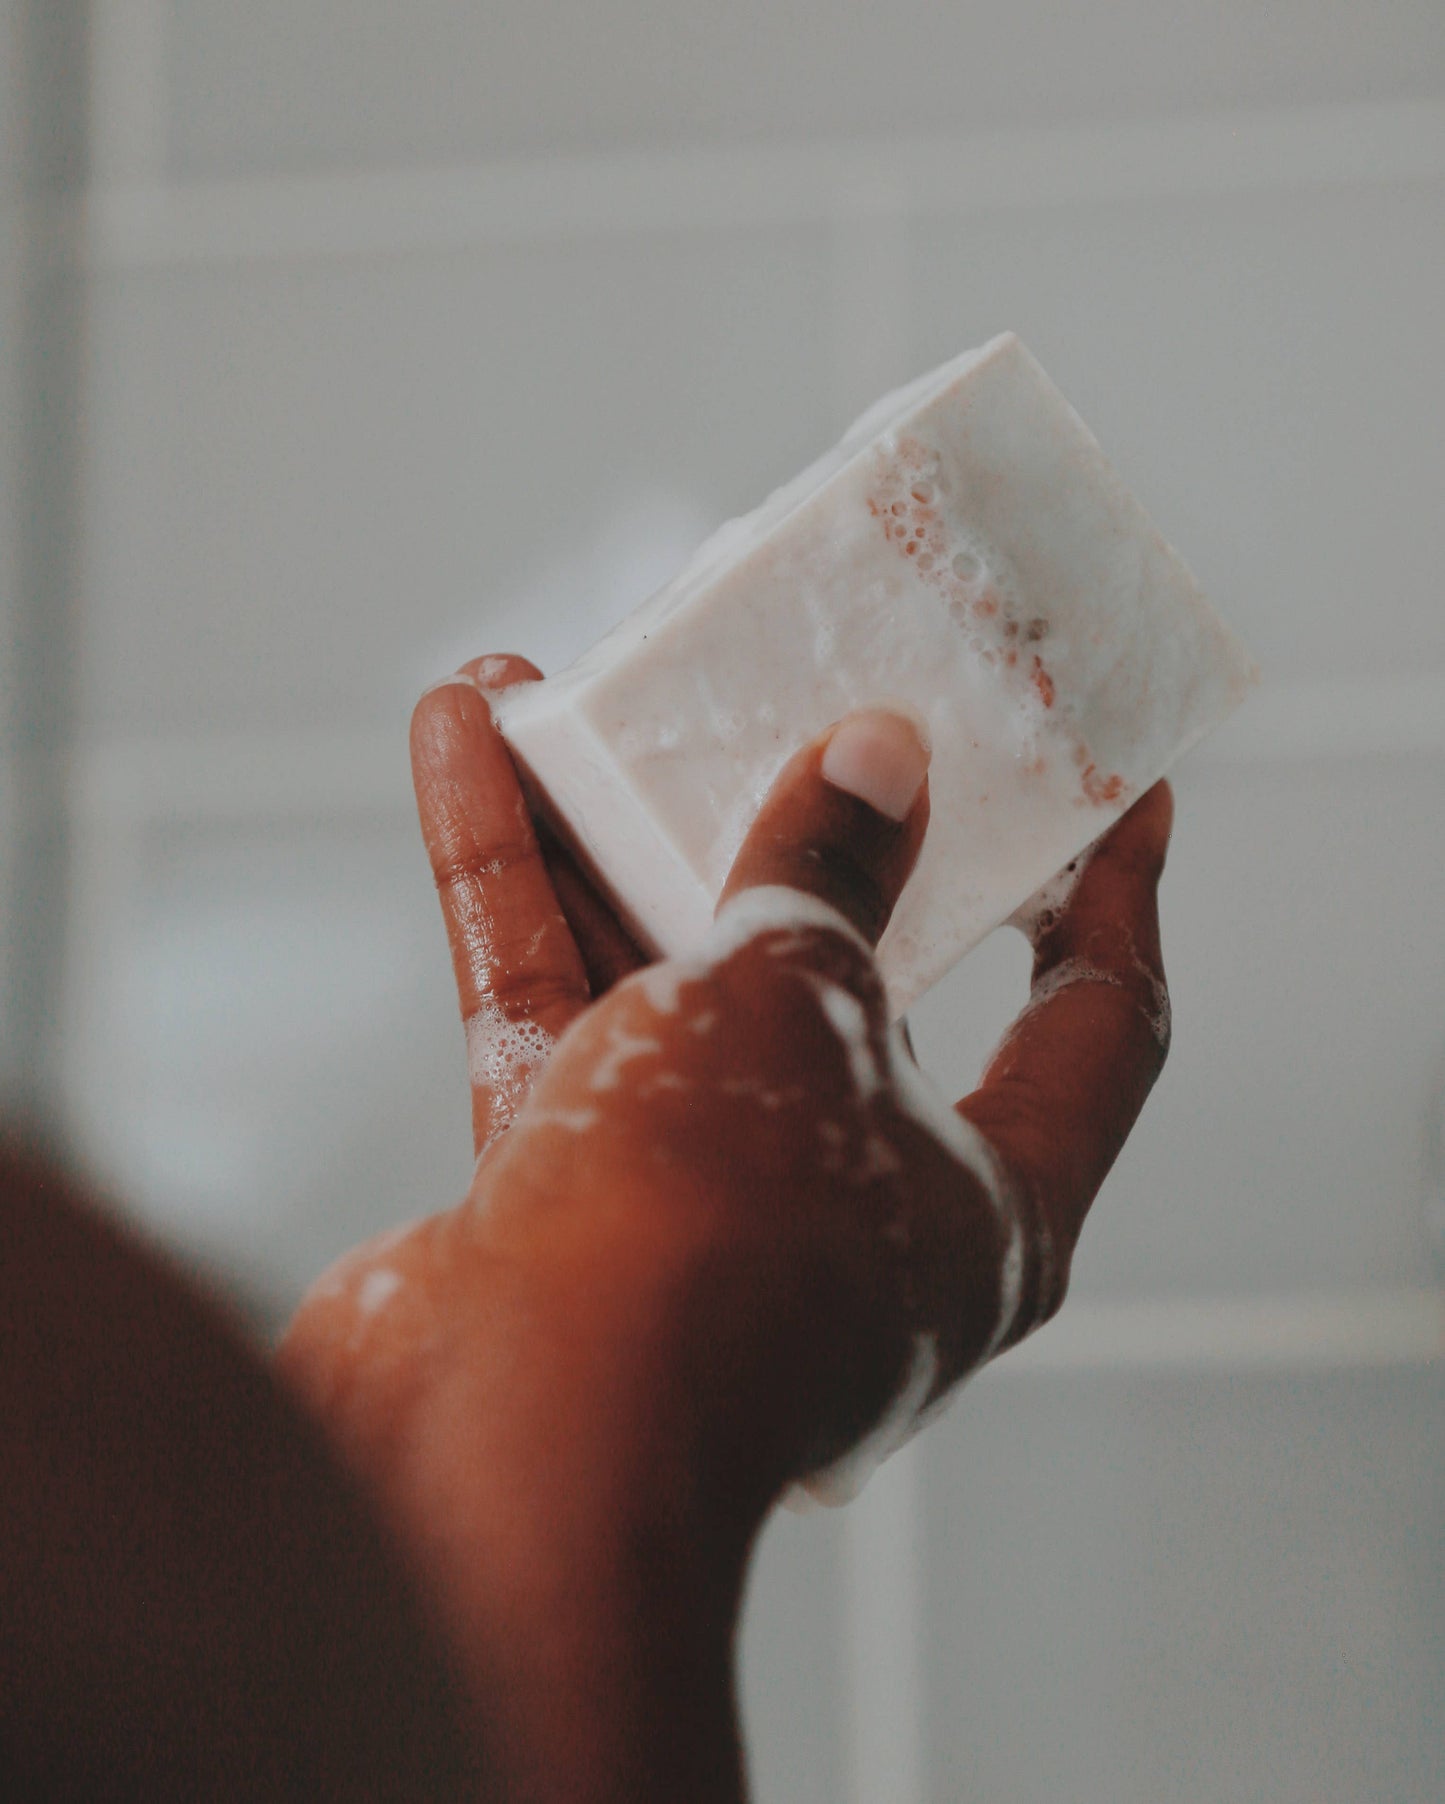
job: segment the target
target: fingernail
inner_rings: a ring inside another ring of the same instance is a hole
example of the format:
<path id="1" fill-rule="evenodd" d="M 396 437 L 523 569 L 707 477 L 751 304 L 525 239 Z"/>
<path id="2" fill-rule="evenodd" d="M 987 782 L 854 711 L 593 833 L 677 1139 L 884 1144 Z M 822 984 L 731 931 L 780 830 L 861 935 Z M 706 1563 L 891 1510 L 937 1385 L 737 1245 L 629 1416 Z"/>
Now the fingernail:
<path id="1" fill-rule="evenodd" d="M 906 818 L 922 786 L 930 762 L 931 750 L 918 725 L 906 715 L 882 707 L 852 713 L 835 729 L 824 750 L 820 772 L 829 783 L 853 795 L 896 822 Z"/>

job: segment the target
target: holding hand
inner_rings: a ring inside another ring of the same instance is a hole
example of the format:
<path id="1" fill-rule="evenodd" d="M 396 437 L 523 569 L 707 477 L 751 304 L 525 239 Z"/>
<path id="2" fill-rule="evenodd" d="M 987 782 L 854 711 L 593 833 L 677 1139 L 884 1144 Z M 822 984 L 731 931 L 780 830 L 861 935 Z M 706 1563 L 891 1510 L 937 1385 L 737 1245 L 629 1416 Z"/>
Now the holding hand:
<path id="1" fill-rule="evenodd" d="M 301 1308 L 282 1352 L 283 1367 L 390 1513 L 467 1662 L 482 1727 L 524 1796 L 737 1798 L 742 1788 L 731 1697 L 731 1648 L 748 1549 L 771 1503 L 792 1483 L 848 1485 L 838 1463 L 871 1435 L 885 1452 L 948 1387 L 1057 1309 L 1082 1220 L 1164 1061 L 1168 1024 L 1154 899 L 1173 812 L 1168 786 L 1156 785 L 1092 851 L 1065 906 L 1035 922 L 1033 997 L 975 1093 L 951 1110 L 925 1081 L 890 1023 L 872 952 L 918 855 L 928 820 L 927 751 L 909 721 L 886 712 L 856 714 L 798 753 L 781 773 L 733 866 L 713 934 L 693 958 L 651 965 L 563 853 L 539 836 L 482 692 L 537 674 L 519 659 L 483 659 L 422 699 L 413 724 L 413 761 L 425 840 L 438 881 L 468 1037 L 478 1169 L 461 1205 L 359 1249 L 320 1281 Z"/>

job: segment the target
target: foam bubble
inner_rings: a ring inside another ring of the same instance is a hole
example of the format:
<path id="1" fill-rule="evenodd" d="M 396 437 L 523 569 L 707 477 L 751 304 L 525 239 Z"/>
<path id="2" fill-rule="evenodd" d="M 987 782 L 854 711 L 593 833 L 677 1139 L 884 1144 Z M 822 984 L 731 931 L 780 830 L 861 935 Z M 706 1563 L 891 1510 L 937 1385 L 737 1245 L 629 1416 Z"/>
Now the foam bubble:
<path id="1" fill-rule="evenodd" d="M 1019 616 L 1021 591 L 1017 575 L 1005 554 L 974 528 L 958 523 L 950 526 L 947 536 L 946 572 L 957 603 L 1000 625 Z"/>
<path id="2" fill-rule="evenodd" d="M 1172 1003 L 1166 986 L 1150 972 L 1149 975 L 1155 998 L 1155 1009 L 1147 1018 L 1158 1045 L 1167 1051 L 1172 1041 Z"/>
<path id="3" fill-rule="evenodd" d="M 989 1061 L 991 1066 L 1008 1047 L 1023 1023 L 1052 998 L 1065 989 L 1085 983 L 1125 989 L 1130 987 L 1118 972 L 1103 969 L 1084 959 L 1073 958 L 1062 961 L 1034 983 L 1024 1008 L 1005 1032 Z M 1151 968 L 1131 948 L 1131 963 L 1146 983 L 1153 1004 L 1142 1011 L 1158 1044 L 1167 1051 L 1172 1031 L 1172 1009 L 1167 987 Z"/>
<path id="4" fill-rule="evenodd" d="M 1082 959 L 1068 959 L 1061 962 L 1034 983 L 1027 1001 L 1017 1017 L 1005 1031 L 988 1062 L 990 1068 L 1009 1046 L 1022 1026 L 1035 1012 L 1063 990 L 1084 983 L 1124 988 L 1123 980 L 1115 973 L 1104 970 Z"/>
<path id="5" fill-rule="evenodd" d="M 638 1093 L 643 1097 L 662 1092 L 686 1092 L 696 1088 L 693 1080 L 680 1073 L 664 1069 L 655 1073 L 641 1085 Z"/>
<path id="6" fill-rule="evenodd" d="M 999 1318 L 978 1364 L 985 1363 L 999 1347 L 1015 1322 L 1021 1294 L 1024 1252 L 1022 1225 L 1001 1162 L 987 1138 L 954 1108 L 910 1056 L 905 1037 L 905 1022 L 894 1022 L 888 1033 L 889 1075 L 894 1096 L 913 1119 L 940 1141 L 977 1182 L 1010 1235 L 1000 1272 Z"/>
<path id="7" fill-rule="evenodd" d="M 595 1091 L 605 1091 L 619 1087 L 623 1067 L 637 1058 L 664 1052 L 662 1041 L 649 1036 L 631 1034 L 620 1022 L 608 1022 L 608 1043 L 606 1051 L 594 1067 L 588 1086 Z"/>
<path id="8" fill-rule="evenodd" d="M 652 1009 L 659 1014 L 672 1014 L 678 1010 L 683 983 L 697 980 L 696 967 L 678 958 L 655 964 L 634 975 L 629 981 L 643 993 Z"/>
<path id="9" fill-rule="evenodd" d="M 810 976 L 810 981 L 825 1017 L 844 1046 L 856 1093 L 862 1103 L 870 1100 L 883 1088 L 884 1078 L 873 1052 L 866 1009 L 854 994 L 840 985 L 818 976 Z"/>
<path id="10" fill-rule="evenodd" d="M 719 911 L 702 948 L 709 964 L 721 963 L 758 935 L 780 929 L 820 929 L 841 934 L 872 959 L 872 949 L 842 913 L 817 897 L 786 886 L 768 885 L 747 889 L 732 897 Z"/>
<path id="11" fill-rule="evenodd" d="M 371 1270 L 363 1279 L 357 1291 L 356 1308 L 364 1315 L 374 1314 L 402 1287 L 403 1279 L 394 1269 L 382 1267 Z"/>
<path id="12" fill-rule="evenodd" d="M 1066 908 L 1097 847 L 1089 846 L 1044 884 L 1014 912 L 1007 924 L 1016 927 L 1034 946 L 1053 927 Z"/>
<path id="13" fill-rule="evenodd" d="M 1131 959 L 1135 969 L 1145 980 L 1151 994 L 1153 1006 L 1145 1011 L 1145 1017 L 1158 1044 L 1167 1053 L 1172 1038 L 1172 1004 L 1166 984 L 1138 954 L 1131 941 Z"/>
<path id="14" fill-rule="evenodd" d="M 601 1120 L 600 1112 L 593 1108 L 539 1108 L 534 1105 L 528 1108 L 523 1119 L 528 1128 L 552 1126 L 565 1132 L 581 1134 L 588 1131 Z"/>
<path id="15" fill-rule="evenodd" d="M 895 1176 L 903 1170 L 903 1162 L 895 1149 L 880 1133 L 872 1132 L 865 1139 L 862 1160 L 854 1171 L 855 1182 L 866 1183 L 882 1177 Z"/>
<path id="16" fill-rule="evenodd" d="M 976 1363 L 980 1367 L 992 1358 L 1016 1323 L 1021 1299 L 1024 1264 L 1024 1244 L 1022 1226 L 1015 1211 L 1010 1211 L 1008 1217 L 1010 1236 L 1000 1270 L 999 1312 L 995 1327 Z"/>
<path id="17" fill-rule="evenodd" d="M 510 1017 L 497 1002 L 489 999 L 464 1023 L 471 1085 L 490 1089 L 499 1102 L 515 1111 L 530 1089 L 532 1077 L 548 1057 L 555 1043 L 553 1036 L 530 1019 Z"/>
<path id="18" fill-rule="evenodd" d="M 756 1078 L 728 1078 L 721 1081 L 717 1087 L 721 1094 L 753 1100 L 762 1108 L 771 1112 L 796 1105 L 805 1100 L 807 1093 L 802 1086 L 790 1086 L 779 1090 Z"/>
<path id="19" fill-rule="evenodd" d="M 885 1041 L 889 1062 L 888 1075 L 895 1099 L 906 1114 L 942 1144 L 977 1181 L 1001 1216 L 1012 1213 L 997 1156 L 984 1136 L 955 1109 L 910 1056 L 904 1037 L 904 1023 L 895 1021 L 890 1027 Z"/>
<path id="20" fill-rule="evenodd" d="M 1018 714 L 1022 733 L 1029 738 L 1058 703 L 1058 687 L 1041 654 L 1028 649 L 1048 633 L 1049 622 L 1042 616 L 1026 614 L 1022 586 L 1012 562 L 1002 550 L 972 524 L 950 516 L 934 504 L 941 483 L 939 455 L 914 440 L 911 456 L 904 456 L 905 445 L 882 447 L 877 462 L 877 486 L 867 502 L 886 539 L 911 561 L 921 580 L 935 591 L 991 688 L 1002 682 Z"/>

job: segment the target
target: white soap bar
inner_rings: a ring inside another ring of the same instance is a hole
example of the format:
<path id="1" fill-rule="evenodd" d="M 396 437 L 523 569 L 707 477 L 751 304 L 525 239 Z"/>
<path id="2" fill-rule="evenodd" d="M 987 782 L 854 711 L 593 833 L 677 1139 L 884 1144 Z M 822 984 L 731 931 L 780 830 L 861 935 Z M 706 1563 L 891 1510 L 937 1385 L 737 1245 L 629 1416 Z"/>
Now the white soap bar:
<path id="1" fill-rule="evenodd" d="M 560 824 L 644 944 L 665 955 L 684 950 L 704 934 L 732 860 L 773 778 L 791 753 L 851 708 L 900 702 L 924 721 L 932 741 L 931 822 L 920 861 L 878 949 L 894 1013 L 901 1012 L 1083 848 L 1242 698 L 1254 676 L 1251 660 L 1105 459 L 1095 439 L 1015 335 L 1006 333 L 881 401 L 824 457 L 746 516 L 720 528 L 679 575 L 565 672 L 497 697 L 501 730 Z"/>

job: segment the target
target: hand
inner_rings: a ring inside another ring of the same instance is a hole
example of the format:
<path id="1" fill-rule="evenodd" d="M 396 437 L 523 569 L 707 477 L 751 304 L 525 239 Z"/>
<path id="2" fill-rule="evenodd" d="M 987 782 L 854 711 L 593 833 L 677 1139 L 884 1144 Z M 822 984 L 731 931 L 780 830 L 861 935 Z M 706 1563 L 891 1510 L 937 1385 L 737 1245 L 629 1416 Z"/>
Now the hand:
<path id="1" fill-rule="evenodd" d="M 733 867 L 711 945 L 692 960 L 639 969 L 640 960 L 595 900 L 555 886 L 503 745 L 475 686 L 434 689 L 419 705 L 412 734 L 422 823 L 444 907 L 472 1058 L 473 1117 L 482 1157 L 458 1208 L 367 1246 L 335 1268 L 307 1298 L 283 1349 L 283 1366 L 389 1509 L 445 1614 L 474 1683 L 479 1714 L 526 1796 L 735 1798 L 741 1794 L 729 1669 L 745 1556 L 771 1502 L 884 1423 L 901 1395 L 911 1415 L 1057 1308 L 1084 1214 L 1164 1061 L 1166 1011 L 1154 897 L 1173 807 L 1158 785 L 1102 840 L 1065 907 L 1038 925 L 1032 999 L 977 1091 L 952 1111 L 933 1095 L 890 1029 L 870 952 L 906 880 L 927 828 L 925 780 L 900 821 L 827 779 L 850 761 L 827 734 L 785 767 Z M 860 724 L 871 735 L 873 794 L 924 753 L 895 716 Z M 870 791 L 868 744 L 852 759 L 854 787 Z"/>

